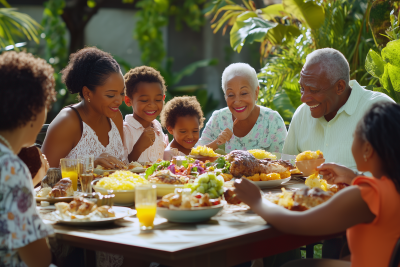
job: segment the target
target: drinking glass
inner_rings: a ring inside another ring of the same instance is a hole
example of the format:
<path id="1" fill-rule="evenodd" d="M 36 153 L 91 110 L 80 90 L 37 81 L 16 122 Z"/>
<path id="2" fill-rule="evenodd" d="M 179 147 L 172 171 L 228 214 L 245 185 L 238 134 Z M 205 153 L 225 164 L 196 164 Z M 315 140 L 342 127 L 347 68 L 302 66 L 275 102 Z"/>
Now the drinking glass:
<path id="1" fill-rule="evenodd" d="M 156 203 L 157 198 L 156 193 L 156 185 L 144 185 L 142 186 L 137 186 L 135 189 L 135 207 L 137 212 L 137 216 L 139 220 L 141 230 L 149 230 L 153 229 L 154 225 L 154 220 L 156 213 L 157 206 Z"/>
<path id="2" fill-rule="evenodd" d="M 94 165 L 94 156 L 83 156 L 78 159 L 78 170 L 82 193 L 92 193 L 92 186 L 91 184 L 93 179 Z"/>
<path id="3" fill-rule="evenodd" d="M 73 190 L 76 191 L 77 191 L 78 170 L 78 161 L 79 160 L 75 159 L 62 158 L 61 160 L 60 158 L 61 172 L 62 178 L 69 178 L 72 182 Z"/>

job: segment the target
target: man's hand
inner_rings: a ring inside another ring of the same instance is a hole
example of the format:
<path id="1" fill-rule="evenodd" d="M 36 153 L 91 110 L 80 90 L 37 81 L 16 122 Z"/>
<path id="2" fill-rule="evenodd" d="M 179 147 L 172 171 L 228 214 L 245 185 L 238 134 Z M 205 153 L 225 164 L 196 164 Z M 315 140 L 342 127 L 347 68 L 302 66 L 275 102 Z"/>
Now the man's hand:
<path id="1" fill-rule="evenodd" d="M 344 166 L 333 163 L 326 163 L 316 168 L 319 172 L 319 174 L 323 175 L 323 179 L 327 180 L 328 183 L 332 184 L 345 183 L 350 185 L 352 181 L 356 176 L 356 174 L 350 169 Z"/>
<path id="2" fill-rule="evenodd" d="M 120 160 L 107 153 L 103 153 L 97 157 L 94 162 L 94 167 L 96 168 L 97 165 L 100 165 L 104 167 L 104 168 L 113 169 L 122 169 L 126 167 L 124 163 Z"/>
<path id="3" fill-rule="evenodd" d="M 234 184 L 235 188 L 234 191 L 239 199 L 243 202 L 250 206 L 251 208 L 256 205 L 260 203 L 262 200 L 261 192 L 259 188 L 253 183 L 247 179 L 245 178 L 241 178 L 243 179 L 236 179 Z"/>
<path id="4" fill-rule="evenodd" d="M 220 134 L 219 134 L 218 138 L 216 140 L 218 145 L 220 145 L 224 144 L 232 138 L 233 134 L 233 132 L 228 128 L 227 128 Z"/>

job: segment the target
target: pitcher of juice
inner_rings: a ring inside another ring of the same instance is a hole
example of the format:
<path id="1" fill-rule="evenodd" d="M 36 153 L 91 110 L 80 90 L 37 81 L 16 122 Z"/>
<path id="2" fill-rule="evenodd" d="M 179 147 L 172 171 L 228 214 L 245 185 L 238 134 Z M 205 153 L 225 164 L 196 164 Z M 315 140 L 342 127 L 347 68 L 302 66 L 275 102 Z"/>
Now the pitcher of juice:
<path id="1" fill-rule="evenodd" d="M 135 189 L 135 206 L 137 213 L 137 217 L 139 220 L 141 230 L 149 230 L 153 229 L 154 225 L 154 220 L 156 213 L 157 207 L 156 202 L 157 198 L 156 193 L 156 185 L 147 185 L 145 186 L 137 186 Z"/>
<path id="2" fill-rule="evenodd" d="M 64 159 L 60 159 L 61 170 L 62 178 L 69 178 L 72 182 L 73 190 L 76 191 L 77 191 L 78 172 L 77 165 L 78 167 L 78 163 L 77 159 L 73 159 L 63 158 Z"/>

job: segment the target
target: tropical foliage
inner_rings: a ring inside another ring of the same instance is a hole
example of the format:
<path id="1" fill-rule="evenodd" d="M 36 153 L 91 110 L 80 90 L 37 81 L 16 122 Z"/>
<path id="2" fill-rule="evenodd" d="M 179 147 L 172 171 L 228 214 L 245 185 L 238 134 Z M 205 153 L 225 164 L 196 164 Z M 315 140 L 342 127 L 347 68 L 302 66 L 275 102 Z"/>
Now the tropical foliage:
<path id="1" fill-rule="evenodd" d="M 223 33 L 231 26 L 230 37 L 232 49 L 239 52 L 245 43 L 260 42 L 260 60 L 264 65 L 258 76 L 262 86 L 259 97 L 259 104 L 278 110 L 286 122 L 289 123 L 295 109 L 300 105 L 299 74 L 308 54 L 317 48 L 332 47 L 342 52 L 348 60 L 351 66 L 351 76 L 356 79 L 363 85 L 374 85 L 379 79 L 369 77 L 364 67 L 366 55 L 370 49 L 375 47 L 372 36 L 366 25 L 370 3 L 366 0 L 357 1 L 335 0 L 326 0 L 318 2 L 311 0 L 282 0 L 282 4 L 276 4 L 257 10 L 253 1 L 243 0 L 243 6 L 228 0 L 224 1 L 216 1 L 214 8 L 208 14 L 215 14 L 211 26 L 215 33 L 224 26 Z"/>
<path id="2" fill-rule="evenodd" d="M 18 40 L 25 39 L 32 40 L 38 43 L 39 41 L 39 33 L 40 25 L 28 15 L 23 13 L 18 12 L 15 8 L 13 8 L 8 4 L 6 0 L 0 0 L 0 4 L 1 4 L 5 7 L 0 9 L 0 48 L 4 48 L 9 45 L 13 45 L 15 49 L 19 49 L 14 45 Z"/>
<path id="3" fill-rule="evenodd" d="M 370 89 L 388 94 L 391 97 L 397 102 L 400 103 L 400 43 L 399 20 L 398 16 L 396 16 L 394 10 L 390 14 L 390 25 L 386 31 L 384 36 L 389 41 L 380 53 L 373 50 L 370 50 L 367 56 L 365 66 L 368 72 L 374 77 L 379 79 L 380 86 L 371 86 Z M 379 40 L 377 37 L 375 40 Z"/>

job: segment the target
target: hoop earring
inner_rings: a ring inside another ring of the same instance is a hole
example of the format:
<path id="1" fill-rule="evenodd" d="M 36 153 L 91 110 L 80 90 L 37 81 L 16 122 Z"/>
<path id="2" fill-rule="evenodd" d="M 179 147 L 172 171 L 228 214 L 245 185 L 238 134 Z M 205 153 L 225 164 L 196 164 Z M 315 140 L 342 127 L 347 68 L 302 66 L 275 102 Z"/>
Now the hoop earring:
<path id="1" fill-rule="evenodd" d="M 90 102 L 90 98 L 88 98 L 88 102 Z"/>
<path id="2" fill-rule="evenodd" d="M 365 154 L 362 156 L 364 157 L 364 161 L 367 162 L 367 158 Z"/>

